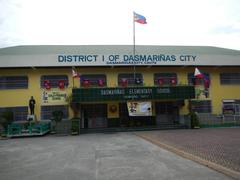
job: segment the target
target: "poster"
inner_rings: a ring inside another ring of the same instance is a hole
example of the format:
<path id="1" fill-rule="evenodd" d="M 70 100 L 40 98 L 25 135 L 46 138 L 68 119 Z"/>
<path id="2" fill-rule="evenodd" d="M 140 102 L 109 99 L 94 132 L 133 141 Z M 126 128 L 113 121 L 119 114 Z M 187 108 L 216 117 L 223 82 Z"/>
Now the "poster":
<path id="1" fill-rule="evenodd" d="M 144 102 L 134 101 L 128 101 L 127 104 L 129 115 L 130 116 L 152 116 L 152 103 L 148 101 Z"/>
<path id="2" fill-rule="evenodd" d="M 47 105 L 60 105 L 67 104 L 67 93 L 64 91 L 52 90 L 54 91 L 43 91 L 42 98 L 42 104 Z"/>

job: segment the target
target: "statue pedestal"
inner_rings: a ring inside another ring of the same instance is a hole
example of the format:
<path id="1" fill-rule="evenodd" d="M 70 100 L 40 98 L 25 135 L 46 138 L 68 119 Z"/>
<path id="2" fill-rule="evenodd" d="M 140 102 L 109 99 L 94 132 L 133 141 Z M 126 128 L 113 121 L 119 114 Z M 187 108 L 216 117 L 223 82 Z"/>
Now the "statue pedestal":
<path id="1" fill-rule="evenodd" d="M 27 120 L 30 121 L 36 121 L 37 119 L 36 120 L 36 115 L 27 115 Z"/>

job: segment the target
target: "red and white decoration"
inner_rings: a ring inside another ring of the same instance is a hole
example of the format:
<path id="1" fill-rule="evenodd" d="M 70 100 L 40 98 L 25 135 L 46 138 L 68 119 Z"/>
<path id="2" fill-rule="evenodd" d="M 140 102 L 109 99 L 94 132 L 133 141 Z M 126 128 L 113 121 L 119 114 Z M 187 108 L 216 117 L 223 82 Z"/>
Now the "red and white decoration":
<path id="1" fill-rule="evenodd" d="M 123 87 L 127 87 L 128 86 L 128 82 L 127 78 L 122 78 L 121 81 L 121 86 Z"/>
<path id="2" fill-rule="evenodd" d="M 51 85 L 49 80 L 44 80 L 44 88 L 48 90 L 52 89 L 51 88 Z"/>
<path id="3" fill-rule="evenodd" d="M 72 70 L 72 77 L 75 78 L 79 78 L 80 76 L 80 74 L 73 69 Z"/>
<path id="4" fill-rule="evenodd" d="M 100 79 L 98 81 L 98 86 L 102 87 L 103 85 L 104 87 L 104 80 Z"/>
<path id="5" fill-rule="evenodd" d="M 174 77 L 170 79 L 171 86 L 172 85 L 176 85 L 177 83 L 177 79 Z"/>
<path id="6" fill-rule="evenodd" d="M 65 84 L 64 80 L 60 80 L 59 79 L 58 84 L 59 89 L 64 89 L 65 88 Z"/>
<path id="7" fill-rule="evenodd" d="M 157 80 L 158 84 L 158 85 L 162 86 L 164 83 L 164 79 L 162 78 L 158 78 L 158 82 Z"/>
<path id="8" fill-rule="evenodd" d="M 83 86 L 85 87 L 89 87 L 90 85 L 90 81 L 88 79 L 84 79 L 83 82 Z"/>
<path id="9" fill-rule="evenodd" d="M 194 77 L 199 78 L 204 78 L 204 75 L 200 72 L 198 68 L 195 68 Z"/>

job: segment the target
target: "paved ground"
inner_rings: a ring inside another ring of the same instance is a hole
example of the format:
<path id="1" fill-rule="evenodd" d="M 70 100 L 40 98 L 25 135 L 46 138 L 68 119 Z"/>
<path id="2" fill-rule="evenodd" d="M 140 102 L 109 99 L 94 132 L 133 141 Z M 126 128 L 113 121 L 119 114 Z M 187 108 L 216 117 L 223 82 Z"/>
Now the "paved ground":
<path id="1" fill-rule="evenodd" d="M 91 134 L 76 136 L 64 136 L 60 137 L 54 136 L 49 136 L 33 138 L 22 138 L 6 140 L 0 140 L 0 179 L 5 180 L 49 180 L 80 180 L 168 180 L 172 179 L 183 180 L 203 180 L 207 179 L 216 180 L 229 180 L 230 178 L 220 173 L 174 154 L 163 149 L 147 141 L 142 139 L 131 133 L 117 133 L 115 134 Z"/>
<path id="2" fill-rule="evenodd" d="M 172 130 L 160 131 L 142 132 L 138 132 L 137 134 L 151 141 L 153 141 L 157 144 L 159 143 L 164 145 L 167 145 L 183 152 L 185 152 L 195 156 L 199 157 L 204 160 L 212 162 L 237 172 L 240 172 L 240 128 L 204 128 L 206 129 L 190 130 Z"/>

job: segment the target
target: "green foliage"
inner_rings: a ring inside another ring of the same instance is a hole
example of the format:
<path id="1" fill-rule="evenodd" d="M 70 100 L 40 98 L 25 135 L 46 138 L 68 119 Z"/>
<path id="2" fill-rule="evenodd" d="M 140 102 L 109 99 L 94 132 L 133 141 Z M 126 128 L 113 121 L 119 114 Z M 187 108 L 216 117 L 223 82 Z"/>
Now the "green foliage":
<path id="1" fill-rule="evenodd" d="M 52 112 L 53 120 L 54 121 L 57 123 L 61 121 L 62 121 L 63 117 L 63 112 L 61 110 L 57 110 Z"/>
<path id="2" fill-rule="evenodd" d="M 79 133 L 79 120 L 74 119 L 70 120 L 72 121 L 72 125 L 71 129 L 72 133 L 80 134 Z"/>
<path id="3" fill-rule="evenodd" d="M 192 129 L 198 127 L 200 127 L 200 124 L 199 119 L 196 112 L 193 111 L 189 113 L 191 122 L 191 127 Z"/>
<path id="4" fill-rule="evenodd" d="M 11 124 L 13 121 L 13 112 L 8 110 L 3 112 L 0 114 L 0 123 L 3 127 L 5 130 L 6 131 L 9 124 Z"/>
<path id="5" fill-rule="evenodd" d="M 74 118 L 77 118 L 78 114 L 80 110 L 81 104 L 78 102 L 73 102 L 72 96 L 71 94 L 68 98 L 68 101 L 69 105 L 73 112 L 74 116 Z"/>

